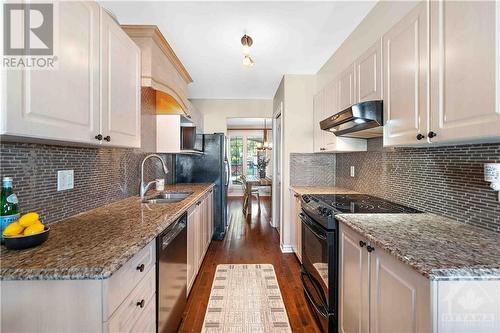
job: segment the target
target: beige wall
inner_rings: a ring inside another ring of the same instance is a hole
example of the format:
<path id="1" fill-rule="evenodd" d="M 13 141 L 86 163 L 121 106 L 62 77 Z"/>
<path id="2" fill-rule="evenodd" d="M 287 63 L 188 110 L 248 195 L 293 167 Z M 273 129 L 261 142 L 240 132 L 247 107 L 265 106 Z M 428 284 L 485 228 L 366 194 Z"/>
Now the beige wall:
<path id="1" fill-rule="evenodd" d="M 290 178 L 290 153 L 313 153 L 313 95 L 315 91 L 316 79 L 315 75 L 284 75 L 283 79 L 276 93 L 273 101 L 274 109 L 277 110 L 283 101 L 282 123 L 282 164 L 281 205 L 282 209 L 281 218 L 281 228 L 280 233 L 282 250 L 286 251 L 290 251 L 291 241 L 292 237 L 290 225 L 291 219 L 291 203 L 289 194 Z"/>
<path id="2" fill-rule="evenodd" d="M 226 124 L 227 118 L 256 118 L 263 117 L 270 118 L 272 115 L 273 100 L 269 99 L 191 99 L 191 102 L 194 106 L 201 114 L 203 118 L 204 133 L 210 133 L 219 132 L 226 133 Z"/>
<path id="3" fill-rule="evenodd" d="M 409 11 L 415 7 L 418 2 L 396 1 L 379 1 L 360 24 L 343 43 L 332 56 L 317 73 L 317 92 L 330 82 L 341 72 L 346 68 L 367 49 L 377 41 L 386 32 L 396 23 L 404 17 Z"/>

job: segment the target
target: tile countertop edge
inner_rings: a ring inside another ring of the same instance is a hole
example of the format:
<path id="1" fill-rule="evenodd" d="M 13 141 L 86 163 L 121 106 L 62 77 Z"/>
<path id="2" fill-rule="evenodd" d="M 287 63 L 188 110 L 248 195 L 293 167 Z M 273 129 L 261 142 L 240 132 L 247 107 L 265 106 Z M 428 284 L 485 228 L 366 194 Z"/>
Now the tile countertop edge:
<path id="1" fill-rule="evenodd" d="M 54 280 L 104 280 L 109 278 L 116 272 L 129 260 L 152 241 L 174 221 L 178 218 L 194 204 L 198 200 L 215 187 L 215 183 L 207 184 L 205 189 L 193 197 L 173 214 L 163 223 L 158 221 L 158 227 L 155 233 L 148 238 L 137 243 L 132 246 L 114 261 L 105 267 L 90 267 L 86 269 L 82 268 L 64 268 L 48 269 L 44 268 L 36 269 L 30 269 L 2 268 L 0 259 L 0 282 L 5 281 L 17 281 Z M 158 218 L 158 220 L 164 219 L 164 215 Z M 84 214 L 90 212 L 88 211 L 77 215 Z"/>
<path id="2" fill-rule="evenodd" d="M 458 268 L 451 268 L 433 269 L 427 270 L 423 269 L 406 257 L 398 248 L 391 244 L 387 244 L 371 234 L 366 230 L 359 226 L 349 220 L 351 214 L 338 214 L 336 216 L 338 220 L 351 229 L 373 243 L 380 248 L 397 259 L 399 261 L 407 265 L 418 273 L 432 281 L 449 281 L 484 280 L 500 280 L 500 268 L 493 267 L 493 268 L 470 267 Z M 424 213 L 430 216 L 434 216 L 434 214 Z"/>

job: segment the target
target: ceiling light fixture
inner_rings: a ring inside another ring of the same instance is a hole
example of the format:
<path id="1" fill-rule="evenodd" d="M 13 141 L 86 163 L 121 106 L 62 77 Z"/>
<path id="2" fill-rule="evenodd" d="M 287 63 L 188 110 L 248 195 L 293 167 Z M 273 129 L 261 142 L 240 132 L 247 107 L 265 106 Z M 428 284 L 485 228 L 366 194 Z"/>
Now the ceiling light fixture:
<path id="1" fill-rule="evenodd" d="M 243 65 L 247 67 L 251 67 L 255 65 L 255 61 L 251 58 L 250 53 L 250 47 L 251 47 L 253 43 L 253 39 L 249 36 L 245 34 L 246 35 L 243 35 L 241 39 L 241 43 L 243 47 L 243 54 L 244 56 L 243 61 Z"/>

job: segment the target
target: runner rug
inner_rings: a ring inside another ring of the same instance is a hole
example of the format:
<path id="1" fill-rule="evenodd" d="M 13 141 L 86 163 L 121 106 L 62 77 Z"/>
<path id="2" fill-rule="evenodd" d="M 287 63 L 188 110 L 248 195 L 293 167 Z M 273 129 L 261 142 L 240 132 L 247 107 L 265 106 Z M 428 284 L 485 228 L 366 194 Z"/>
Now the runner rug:
<path id="1" fill-rule="evenodd" d="M 291 332 L 287 314 L 277 281 L 273 265 L 269 264 L 241 264 L 239 265 L 218 265 L 216 271 L 204 320 L 202 332 L 215 332 L 219 333 L 234 332 L 240 333 L 275 332 Z"/>

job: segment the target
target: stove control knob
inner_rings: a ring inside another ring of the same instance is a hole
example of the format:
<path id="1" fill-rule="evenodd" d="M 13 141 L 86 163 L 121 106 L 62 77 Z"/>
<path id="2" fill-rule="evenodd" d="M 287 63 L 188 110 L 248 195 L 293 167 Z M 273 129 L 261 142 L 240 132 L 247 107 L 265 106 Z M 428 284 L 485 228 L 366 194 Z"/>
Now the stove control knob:
<path id="1" fill-rule="evenodd" d="M 310 197 L 307 195 L 303 195 L 302 197 L 305 202 L 308 203 L 310 201 Z"/>
<path id="2" fill-rule="evenodd" d="M 330 217 L 331 215 L 332 217 L 333 213 L 332 209 L 329 209 L 326 211 L 326 215 Z"/>
<path id="3" fill-rule="evenodd" d="M 319 215 L 323 215 L 323 207 L 319 206 L 321 207 L 317 207 L 317 212 L 318 210 Z"/>

